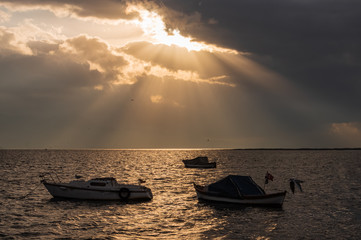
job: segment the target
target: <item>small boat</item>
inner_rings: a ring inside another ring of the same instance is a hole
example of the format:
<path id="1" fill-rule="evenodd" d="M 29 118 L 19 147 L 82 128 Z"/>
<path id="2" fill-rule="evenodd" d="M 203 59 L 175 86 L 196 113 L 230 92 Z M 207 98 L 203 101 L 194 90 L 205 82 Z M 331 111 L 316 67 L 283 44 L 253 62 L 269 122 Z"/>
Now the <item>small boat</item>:
<path id="1" fill-rule="evenodd" d="M 183 160 L 182 160 L 186 168 L 216 168 L 216 162 L 210 162 L 208 161 L 208 157 L 204 156 L 200 156 L 193 159 Z"/>
<path id="2" fill-rule="evenodd" d="M 41 181 L 49 192 L 54 198 L 67 198 L 71 199 L 94 200 L 120 200 L 124 201 L 129 200 L 151 200 L 153 197 L 152 193 L 150 189 L 144 186 L 139 185 L 123 184 L 118 183 L 115 178 L 111 177 L 97 178 L 91 179 L 87 181 L 81 180 L 74 180 L 67 183 L 60 182 L 58 177 L 58 181 L 54 181 L 54 179 L 52 176 L 50 181 L 45 179 L 45 175 L 41 175 L 42 180 Z M 77 176 L 78 179 L 82 177 Z"/>
<path id="3" fill-rule="evenodd" d="M 198 199 L 209 201 L 222 202 L 240 204 L 251 205 L 268 206 L 281 207 L 285 199 L 286 191 L 275 193 L 270 194 L 266 194 L 264 190 L 260 186 L 256 184 L 250 176 L 230 175 L 216 182 L 209 185 L 203 186 L 198 185 L 194 183 L 194 187 L 197 194 Z"/>

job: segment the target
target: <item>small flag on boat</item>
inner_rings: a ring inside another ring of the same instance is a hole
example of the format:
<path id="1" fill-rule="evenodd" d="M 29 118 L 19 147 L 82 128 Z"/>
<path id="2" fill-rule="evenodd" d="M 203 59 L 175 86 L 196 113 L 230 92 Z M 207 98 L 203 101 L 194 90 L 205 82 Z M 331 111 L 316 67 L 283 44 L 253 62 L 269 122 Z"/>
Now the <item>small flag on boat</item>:
<path id="1" fill-rule="evenodd" d="M 303 192 L 301 185 L 301 183 L 305 182 L 304 181 L 296 179 L 290 178 L 292 179 L 289 179 L 290 184 L 290 188 L 293 194 L 294 194 L 295 190 L 295 185 L 299 188 L 300 192 Z"/>
<path id="2" fill-rule="evenodd" d="M 274 178 L 272 174 L 271 174 L 267 171 L 266 175 L 265 176 L 265 184 L 269 184 L 268 183 L 269 180 L 273 181 Z"/>

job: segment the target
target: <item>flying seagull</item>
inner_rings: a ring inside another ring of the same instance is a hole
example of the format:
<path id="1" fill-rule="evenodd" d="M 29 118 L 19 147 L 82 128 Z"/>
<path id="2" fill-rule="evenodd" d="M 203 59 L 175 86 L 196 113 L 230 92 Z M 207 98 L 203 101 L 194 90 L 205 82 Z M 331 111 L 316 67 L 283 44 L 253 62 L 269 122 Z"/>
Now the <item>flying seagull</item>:
<path id="1" fill-rule="evenodd" d="M 290 184 L 290 188 L 293 194 L 294 194 L 295 190 L 295 184 L 298 187 L 301 192 L 303 192 L 301 185 L 301 183 L 305 182 L 304 181 L 292 178 L 290 179 L 289 180 Z"/>

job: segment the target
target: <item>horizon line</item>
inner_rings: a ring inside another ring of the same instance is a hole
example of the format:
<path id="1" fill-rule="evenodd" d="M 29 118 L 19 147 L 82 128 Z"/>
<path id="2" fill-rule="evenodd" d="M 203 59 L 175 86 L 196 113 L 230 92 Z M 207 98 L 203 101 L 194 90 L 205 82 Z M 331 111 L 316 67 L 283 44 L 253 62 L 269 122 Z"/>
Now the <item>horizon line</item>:
<path id="1" fill-rule="evenodd" d="M 361 150 L 361 147 L 332 147 L 326 148 L 328 147 L 316 148 L 309 147 L 293 148 L 282 148 L 277 147 L 273 148 L 198 148 L 194 147 L 196 148 L 0 148 L 0 151 L 5 150 L 41 150 L 45 151 L 60 150 L 77 151 L 86 150 L 100 150 L 98 151 L 105 150 L 110 150 L 108 151 L 115 150 L 113 151 L 120 150 Z"/>

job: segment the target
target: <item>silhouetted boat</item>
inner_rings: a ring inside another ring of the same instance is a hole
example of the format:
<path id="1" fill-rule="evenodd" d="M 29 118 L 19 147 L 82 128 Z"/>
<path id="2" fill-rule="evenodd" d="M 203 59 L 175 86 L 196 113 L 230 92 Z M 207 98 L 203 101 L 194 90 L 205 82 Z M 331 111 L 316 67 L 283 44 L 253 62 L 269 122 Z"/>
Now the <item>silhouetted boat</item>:
<path id="1" fill-rule="evenodd" d="M 208 161 L 208 157 L 204 156 L 200 156 L 193 159 L 183 160 L 182 160 L 186 168 L 216 168 L 216 162 L 210 162 Z"/>
<path id="2" fill-rule="evenodd" d="M 277 193 L 267 194 L 265 192 L 261 187 L 256 184 L 250 176 L 230 175 L 214 183 L 205 186 L 201 186 L 194 183 L 194 187 L 196 191 L 198 199 L 209 201 L 223 202 L 240 204 L 253 205 L 272 206 L 279 207 L 283 204 L 286 193 L 286 191 Z"/>
<path id="3" fill-rule="evenodd" d="M 139 185 L 123 184 L 118 183 L 115 178 L 111 177 L 99 178 L 95 178 L 87 181 L 81 180 L 74 180 L 67 183 L 63 183 L 59 181 L 54 181 L 54 177 L 51 177 L 51 182 L 45 179 L 44 175 L 41 175 L 42 179 L 41 181 L 52 196 L 56 198 L 68 198 L 72 199 L 95 200 L 151 200 L 153 197 L 152 193 L 150 189 L 144 186 Z"/>

